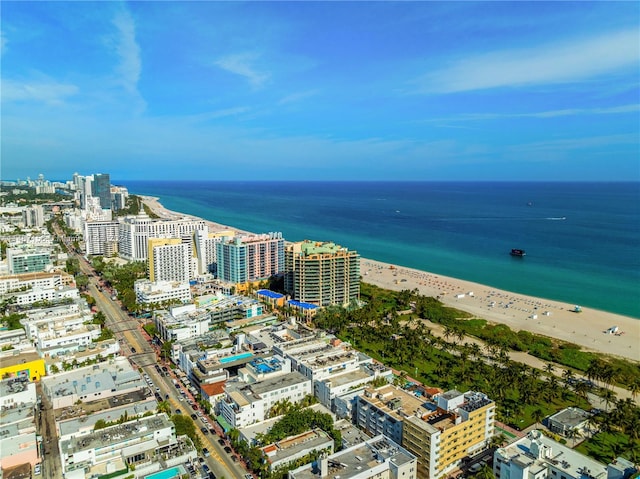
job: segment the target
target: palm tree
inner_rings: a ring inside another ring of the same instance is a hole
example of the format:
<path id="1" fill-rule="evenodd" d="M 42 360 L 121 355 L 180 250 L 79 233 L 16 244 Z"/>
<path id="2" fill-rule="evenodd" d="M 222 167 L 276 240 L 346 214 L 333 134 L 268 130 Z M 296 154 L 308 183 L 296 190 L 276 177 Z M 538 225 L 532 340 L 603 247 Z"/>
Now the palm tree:
<path id="1" fill-rule="evenodd" d="M 555 369 L 552 363 L 547 363 L 544 368 L 545 372 L 546 372 L 551 375 L 554 373 Z"/>
<path id="2" fill-rule="evenodd" d="M 531 414 L 532 419 L 534 420 L 536 424 L 541 423 L 542 419 L 545 417 L 545 413 L 542 409 L 538 407 L 539 408 L 534 409 Z"/>

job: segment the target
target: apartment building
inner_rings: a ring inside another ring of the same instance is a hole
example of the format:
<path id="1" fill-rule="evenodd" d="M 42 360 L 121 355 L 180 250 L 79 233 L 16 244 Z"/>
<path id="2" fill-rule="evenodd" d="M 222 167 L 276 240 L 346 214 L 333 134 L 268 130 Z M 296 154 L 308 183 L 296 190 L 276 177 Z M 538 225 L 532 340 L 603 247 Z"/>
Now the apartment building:
<path id="1" fill-rule="evenodd" d="M 149 278 L 151 282 L 166 281 L 183 282 L 187 282 L 193 277 L 192 258 L 192 251 L 191 244 L 182 240 L 181 238 L 149 238 L 148 247 L 148 264 Z"/>
<path id="2" fill-rule="evenodd" d="M 217 274 L 217 244 L 223 241 L 234 237 L 237 233 L 232 230 L 225 230 L 213 232 L 209 232 L 208 228 L 206 225 L 204 229 L 198 229 L 195 233 L 194 238 L 197 261 L 197 271 L 199 275 L 204 275 L 209 273 L 215 275 Z"/>
<path id="3" fill-rule="evenodd" d="M 141 279 L 134 282 L 134 288 L 137 303 L 149 305 L 154 303 L 158 304 L 162 304 L 166 302 L 178 302 L 183 303 L 190 302 L 192 298 L 190 286 L 188 282 L 167 281 L 159 281 L 153 282 L 146 279 Z"/>
<path id="4" fill-rule="evenodd" d="M 220 414 L 229 425 L 234 428 L 244 427 L 262 421 L 268 417 L 269 410 L 277 402 L 285 399 L 294 404 L 298 402 L 308 395 L 312 394 L 311 381 L 299 373 L 294 372 L 270 378 L 258 383 L 247 384 L 241 381 L 227 382 L 225 392 L 225 396 L 218 404 Z"/>
<path id="5" fill-rule="evenodd" d="M 208 331 L 211 323 L 208 311 L 195 308 L 195 305 L 190 304 L 184 306 L 171 308 L 168 312 L 167 310 L 156 311 L 154 315 L 154 321 L 158 334 L 163 341 L 179 341 L 197 337 L 202 335 Z"/>
<path id="6" fill-rule="evenodd" d="M 17 377 L 0 381 L 0 452 L 0 474 L 4 477 L 12 477 L 11 471 L 20 468 L 31 473 L 42 460 L 36 428 L 35 413 L 37 400 L 35 384 L 26 377 Z"/>
<path id="7" fill-rule="evenodd" d="M 403 446 L 414 453 L 418 459 L 418 476 L 422 478 L 440 478 L 459 465 L 462 459 L 486 447 L 490 438 L 494 435 L 495 403 L 482 393 L 471 391 L 464 393 L 453 390 L 436 396 L 436 402 L 426 402 L 420 407 L 410 412 L 406 411 L 408 415 L 403 421 Z"/>
<path id="8" fill-rule="evenodd" d="M 26 273 L 4 276 L 0 276 L 0 294 L 6 294 L 10 292 L 16 292 L 41 288 L 54 288 L 63 285 L 63 281 L 62 274 L 58 272 L 54 273 L 36 272 L 38 273 Z"/>
<path id="9" fill-rule="evenodd" d="M 118 252 L 119 225 L 118 221 L 86 221 L 84 224 L 84 232 L 85 250 L 87 256 L 97 255 L 106 256 L 112 256 Z"/>
<path id="10" fill-rule="evenodd" d="M 416 457 L 409 451 L 390 439 L 382 435 L 378 435 L 364 442 L 342 450 L 330 455 L 324 455 L 319 459 L 317 468 L 311 463 L 289 472 L 289 479 L 416 479 Z"/>
<path id="11" fill-rule="evenodd" d="M 148 242 L 149 238 L 180 238 L 187 242 L 191 242 L 195 232 L 200 229 L 204 229 L 206 224 L 204 220 L 187 218 L 176 220 L 160 220 L 152 219 L 145 215 L 125 217 L 120 223 L 119 242 L 119 252 L 122 257 L 130 260 L 141 261 L 146 261 L 148 258 Z"/>
<path id="12" fill-rule="evenodd" d="M 285 290 L 295 300 L 320 306 L 341 305 L 348 305 L 351 301 L 359 299 L 360 289 L 360 257 L 358 253 L 330 242 L 317 242 L 305 240 L 305 241 L 288 244 L 285 249 Z"/>
<path id="13" fill-rule="evenodd" d="M 6 249 L 6 256 L 10 274 L 30 273 L 41 272 L 46 270 L 52 267 L 51 254 L 51 250 L 25 245 L 21 247 L 11 247 Z"/>
<path id="14" fill-rule="evenodd" d="M 493 471 L 496 479 L 608 479 L 608 472 L 606 466 L 586 456 L 543 435 L 540 430 L 532 430 L 526 436 L 521 438 L 505 447 L 497 449 L 494 454 Z"/>
<path id="15" fill-rule="evenodd" d="M 216 270 L 217 277 L 222 280 L 233 283 L 247 283 L 267 279 L 283 271 L 285 262 L 284 257 L 284 240 L 280 232 L 271 232 L 266 234 L 252 235 L 237 235 L 231 238 L 226 238 L 220 242 L 216 243 L 216 259 L 217 263 Z"/>

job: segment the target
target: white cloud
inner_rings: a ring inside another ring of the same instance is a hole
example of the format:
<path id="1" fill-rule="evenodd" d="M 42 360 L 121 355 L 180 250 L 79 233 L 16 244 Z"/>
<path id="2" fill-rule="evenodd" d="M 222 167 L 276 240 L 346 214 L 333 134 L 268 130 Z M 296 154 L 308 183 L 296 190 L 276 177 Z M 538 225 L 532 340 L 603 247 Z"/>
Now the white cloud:
<path id="1" fill-rule="evenodd" d="M 639 35 L 637 30 L 627 30 L 588 39 L 558 44 L 549 44 L 527 49 L 498 51 L 463 59 L 444 69 L 427 74 L 416 81 L 418 93 L 450 93 L 502 87 L 518 87 L 528 85 L 565 83 L 582 81 L 638 64 L 640 58 Z"/>
<path id="2" fill-rule="evenodd" d="M 640 109 L 640 104 L 631 104 L 605 108 L 582 108 L 554 110 L 538 112 L 514 113 L 481 113 L 463 114 L 447 118 L 441 118 L 429 120 L 429 122 L 437 123 L 442 121 L 449 122 L 480 121 L 500 119 L 519 118 L 549 118 L 569 116 L 582 115 L 619 114 L 638 112 Z"/>
<path id="3" fill-rule="evenodd" d="M 0 30 L 0 56 L 4 54 L 6 52 L 7 40 L 4 34 L 4 31 Z"/>
<path id="4" fill-rule="evenodd" d="M 124 88 L 129 92 L 138 95 L 137 85 L 140 77 L 142 68 L 140 54 L 140 48 L 136 40 L 136 27 L 135 22 L 129 11 L 125 9 L 121 9 L 116 14 L 112 21 L 117 30 L 117 36 L 115 39 L 115 50 L 119 58 L 120 62 L 117 69 L 119 76 L 119 81 Z"/>
<path id="5" fill-rule="evenodd" d="M 6 79 L 2 80 L 2 102 L 21 101 L 33 101 L 42 102 L 51 105 L 59 105 L 63 104 L 64 100 L 78 93 L 79 90 L 77 86 L 70 84 L 63 84 L 55 82 L 28 82 L 24 83 Z"/>
<path id="6" fill-rule="evenodd" d="M 246 78 L 253 87 L 260 87 L 269 79 L 270 75 L 267 73 L 258 72 L 253 65 L 257 55 L 247 53 L 242 54 L 228 55 L 215 62 L 215 65 L 229 72 Z"/>
<path id="7" fill-rule="evenodd" d="M 279 105 L 283 105 L 291 103 L 295 103 L 304 99 L 317 95 L 319 92 L 319 90 L 315 89 L 311 90 L 293 93 L 284 97 L 280 100 L 278 102 Z"/>

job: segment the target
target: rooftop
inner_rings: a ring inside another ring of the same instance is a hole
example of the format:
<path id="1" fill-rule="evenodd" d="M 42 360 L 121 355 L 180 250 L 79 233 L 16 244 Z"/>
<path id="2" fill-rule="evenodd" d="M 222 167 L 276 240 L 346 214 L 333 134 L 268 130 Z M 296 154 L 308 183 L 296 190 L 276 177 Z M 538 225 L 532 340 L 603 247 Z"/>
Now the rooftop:
<path id="1" fill-rule="evenodd" d="M 321 476 L 319 470 L 313 469 L 311 465 L 304 466 L 296 470 L 290 472 L 290 477 L 297 479 L 314 479 L 322 477 L 322 479 L 349 479 L 360 475 L 364 472 L 383 467 L 383 464 L 393 464 L 397 466 L 401 466 L 407 463 L 416 461 L 415 456 L 394 442 L 381 436 L 376 437 L 333 454 L 328 457 L 328 468 L 327 475 Z"/>

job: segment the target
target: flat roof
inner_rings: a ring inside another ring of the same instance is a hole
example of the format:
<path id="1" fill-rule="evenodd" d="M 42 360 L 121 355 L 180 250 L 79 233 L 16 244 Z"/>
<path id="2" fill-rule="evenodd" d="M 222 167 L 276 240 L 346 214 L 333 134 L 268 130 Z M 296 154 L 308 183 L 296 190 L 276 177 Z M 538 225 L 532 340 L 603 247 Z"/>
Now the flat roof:
<path id="1" fill-rule="evenodd" d="M 71 454 L 80 451 L 94 449 L 110 445 L 118 447 L 118 444 L 125 442 L 131 444 L 131 439 L 136 437 L 141 438 L 152 435 L 154 431 L 172 427 L 172 424 L 164 413 L 155 416 L 151 416 L 110 427 L 98 430 L 88 434 L 60 441 L 60 449 L 62 453 Z"/>
<path id="2" fill-rule="evenodd" d="M 328 474 L 321 479 L 335 479 L 339 478 L 344 479 L 360 476 L 365 472 L 381 466 L 385 463 L 392 463 L 399 466 L 416 461 L 416 457 L 408 451 L 391 440 L 381 435 L 328 456 Z M 319 471 L 315 469 L 310 464 L 290 472 L 290 477 L 297 479 L 316 479 L 321 477 Z"/>
<path id="3" fill-rule="evenodd" d="M 256 294 L 263 296 L 265 296 L 272 299 L 279 299 L 284 297 L 284 295 L 270 290 L 265 289 L 261 289 L 256 292 Z"/>

